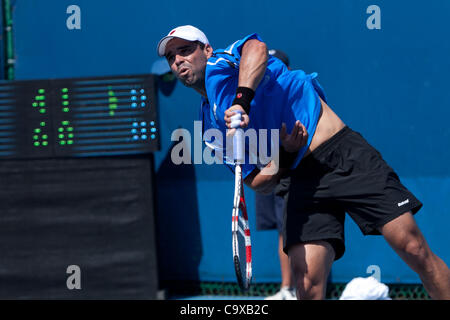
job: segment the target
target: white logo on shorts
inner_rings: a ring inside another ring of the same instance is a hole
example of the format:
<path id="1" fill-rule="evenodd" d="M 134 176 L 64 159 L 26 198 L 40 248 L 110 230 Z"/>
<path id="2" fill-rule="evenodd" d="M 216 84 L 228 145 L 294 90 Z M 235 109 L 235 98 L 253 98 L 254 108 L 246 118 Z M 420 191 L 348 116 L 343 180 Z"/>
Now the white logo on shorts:
<path id="1" fill-rule="evenodd" d="M 409 203 L 409 199 L 406 199 L 405 201 L 398 203 L 398 205 L 399 207 Z"/>

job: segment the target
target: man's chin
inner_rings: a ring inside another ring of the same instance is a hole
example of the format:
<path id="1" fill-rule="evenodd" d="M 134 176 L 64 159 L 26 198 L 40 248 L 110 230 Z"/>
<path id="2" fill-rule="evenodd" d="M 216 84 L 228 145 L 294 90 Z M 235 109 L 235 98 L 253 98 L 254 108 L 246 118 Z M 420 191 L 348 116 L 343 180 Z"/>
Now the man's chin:
<path id="1" fill-rule="evenodd" d="M 199 80 L 195 77 L 189 76 L 191 77 L 182 78 L 178 78 L 179 81 L 185 86 L 190 88 L 194 88 L 198 87 Z"/>
<path id="2" fill-rule="evenodd" d="M 189 87 L 189 88 L 193 86 L 194 84 L 194 82 L 193 81 L 189 81 L 189 79 L 185 79 L 187 80 L 180 80 L 184 86 Z"/>

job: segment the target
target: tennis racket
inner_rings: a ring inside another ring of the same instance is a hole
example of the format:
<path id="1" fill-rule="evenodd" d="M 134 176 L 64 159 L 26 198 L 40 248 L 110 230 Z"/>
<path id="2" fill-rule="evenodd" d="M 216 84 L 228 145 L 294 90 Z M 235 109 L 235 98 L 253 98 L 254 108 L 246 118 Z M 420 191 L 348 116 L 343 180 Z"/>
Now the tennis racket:
<path id="1" fill-rule="evenodd" d="M 233 139 L 233 157 L 235 168 L 235 185 L 232 218 L 232 237 L 233 259 L 237 280 L 241 290 L 245 291 L 249 289 L 252 277 L 252 264 L 251 245 L 250 232 L 246 207 L 244 193 L 241 164 L 244 163 L 245 156 L 244 149 L 244 139 L 242 130 L 236 130 Z M 241 113 L 237 113 L 231 117 L 231 128 L 240 129 Z"/>

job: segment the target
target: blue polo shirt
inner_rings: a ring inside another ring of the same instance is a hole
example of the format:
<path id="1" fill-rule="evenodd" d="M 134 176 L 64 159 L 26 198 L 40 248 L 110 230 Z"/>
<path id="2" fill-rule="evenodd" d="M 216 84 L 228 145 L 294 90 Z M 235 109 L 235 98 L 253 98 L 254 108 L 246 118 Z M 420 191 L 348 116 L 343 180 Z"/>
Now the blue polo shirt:
<path id="1" fill-rule="evenodd" d="M 292 167 L 293 169 L 298 165 L 310 144 L 316 128 L 321 108 L 319 96 L 326 102 L 326 99 L 322 88 L 316 79 L 317 73 L 307 74 L 301 70 L 290 71 L 280 59 L 270 56 L 264 76 L 255 92 L 255 97 L 251 103 L 250 118 L 249 126 L 244 130 L 253 129 L 267 129 L 267 146 L 270 154 L 270 129 L 281 129 L 282 122 L 286 123 L 288 133 L 290 133 L 296 121 L 300 120 L 307 130 L 309 135 L 307 143 L 299 152 L 297 158 Z M 214 50 L 212 57 L 208 59 L 205 74 L 206 91 L 208 99 L 202 98 L 200 118 L 203 122 L 203 128 L 204 132 L 209 129 L 219 129 L 225 141 L 227 128 L 224 119 L 224 112 L 232 105 L 238 84 L 239 68 L 242 48 L 245 42 L 251 39 L 263 40 L 255 33 L 235 42 L 225 49 Z M 205 142 L 207 146 L 221 152 L 225 163 L 232 164 L 227 158 L 223 143 L 217 139 L 206 137 Z M 242 172 L 244 178 L 259 165 L 247 158 L 246 163 L 242 165 Z M 247 157 L 251 152 L 247 142 L 246 145 Z"/>

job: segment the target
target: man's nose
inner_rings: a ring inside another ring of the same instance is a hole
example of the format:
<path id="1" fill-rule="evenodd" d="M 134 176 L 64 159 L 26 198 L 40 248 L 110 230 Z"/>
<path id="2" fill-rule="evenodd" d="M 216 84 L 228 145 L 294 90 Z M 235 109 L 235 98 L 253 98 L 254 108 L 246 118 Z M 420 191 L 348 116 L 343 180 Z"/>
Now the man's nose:
<path id="1" fill-rule="evenodd" d="M 181 65 L 184 61 L 184 57 L 180 55 L 177 54 L 175 57 L 175 65 L 177 66 Z"/>

